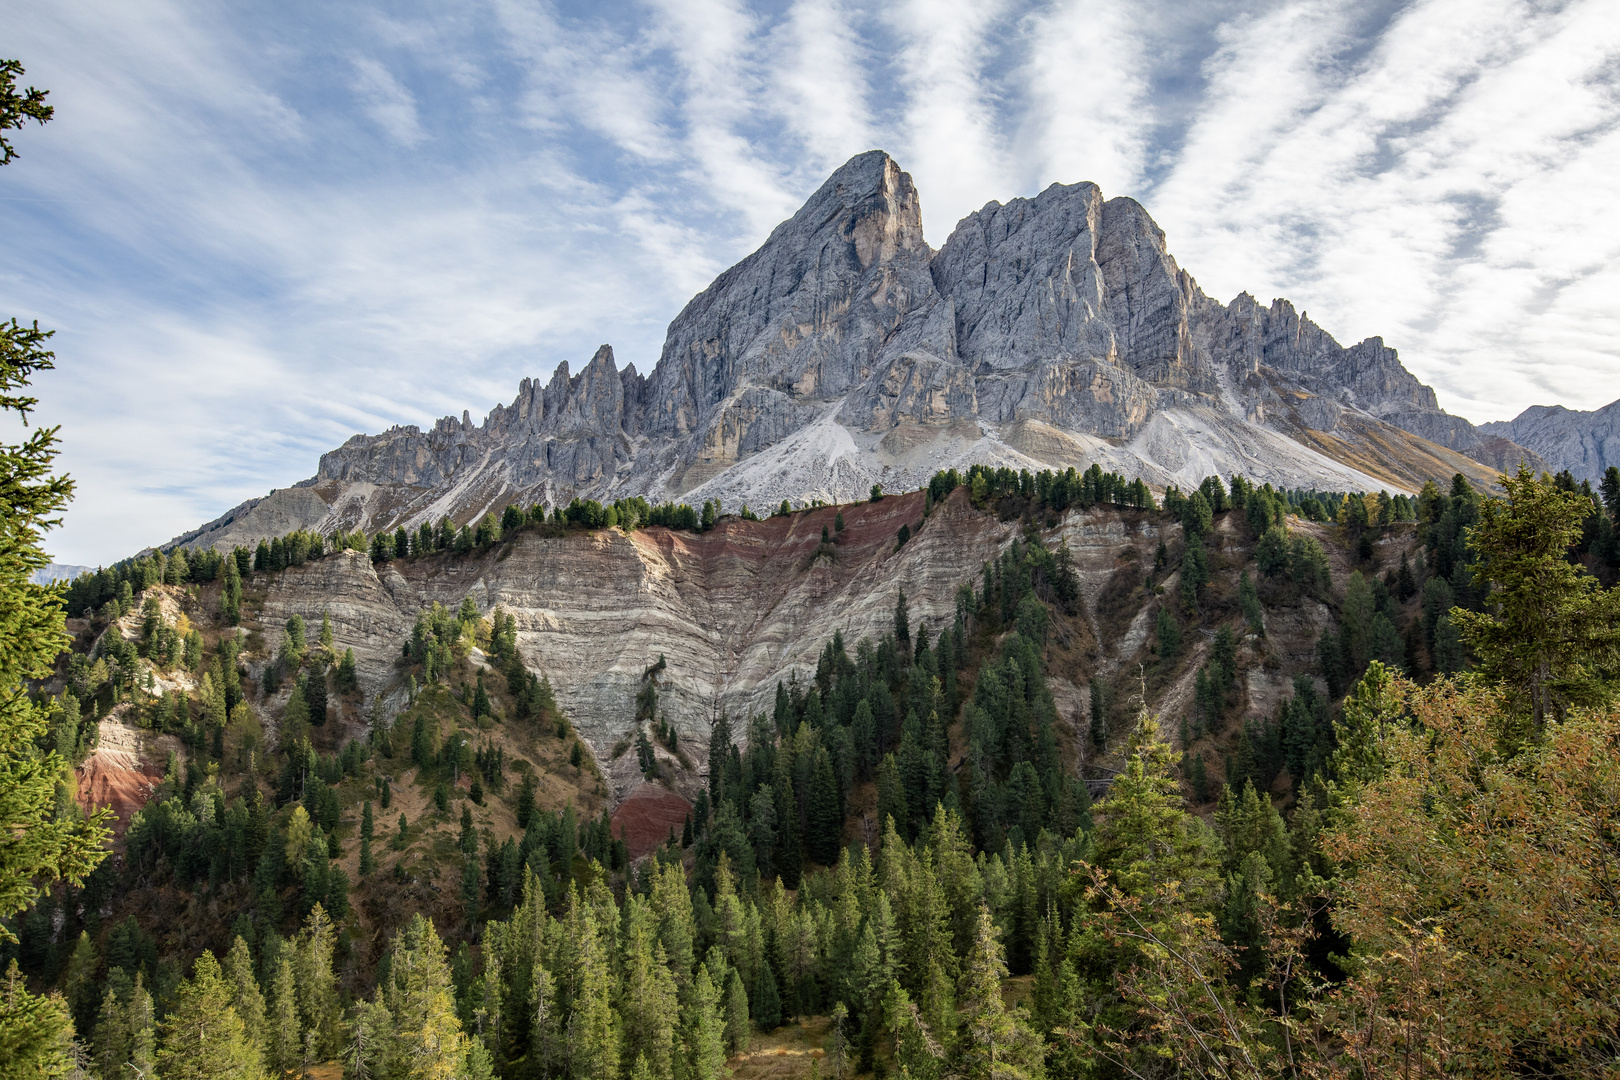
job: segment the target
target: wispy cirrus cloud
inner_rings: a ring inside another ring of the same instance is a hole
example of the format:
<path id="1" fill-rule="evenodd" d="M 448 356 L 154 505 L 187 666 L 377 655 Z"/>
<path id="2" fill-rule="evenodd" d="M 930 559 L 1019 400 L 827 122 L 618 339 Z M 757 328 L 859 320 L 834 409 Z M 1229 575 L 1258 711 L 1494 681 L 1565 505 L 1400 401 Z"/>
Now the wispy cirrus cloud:
<path id="1" fill-rule="evenodd" d="M 1212 295 L 1288 296 L 1343 341 L 1380 333 L 1452 409 L 1479 420 L 1509 416 L 1529 402 L 1603 405 L 1620 387 L 1620 214 L 1610 193 L 1620 168 L 1620 12 L 1600 0 L 1544 5 L 1512 0 L 1263 0 L 1258 4 L 1088 0 L 699 2 L 496 0 L 465 6 L 289 4 L 222 14 L 190 0 L 36 6 L 9 21 L 7 45 L 60 110 L 49 128 L 19 134 L 23 158 L 0 172 L 0 307 L 56 327 L 61 369 L 45 377 L 43 420 L 63 422 L 67 463 L 82 485 L 55 554 L 70 562 L 102 562 L 178 532 L 246 497 L 311 474 L 317 455 L 355 432 L 484 409 L 565 358 L 577 367 L 602 340 L 645 371 L 656 360 L 664 326 L 694 292 L 754 246 L 848 156 L 881 145 L 915 176 L 933 244 L 966 212 L 1059 182 L 1091 181 L 1141 200 L 1168 231 L 1173 253 Z"/>
<path id="2" fill-rule="evenodd" d="M 358 57 L 353 60 L 354 74 L 353 89 L 360 100 L 365 113 L 398 145 L 405 148 L 414 148 L 426 137 L 418 118 L 415 97 L 382 63 L 370 58 Z"/>

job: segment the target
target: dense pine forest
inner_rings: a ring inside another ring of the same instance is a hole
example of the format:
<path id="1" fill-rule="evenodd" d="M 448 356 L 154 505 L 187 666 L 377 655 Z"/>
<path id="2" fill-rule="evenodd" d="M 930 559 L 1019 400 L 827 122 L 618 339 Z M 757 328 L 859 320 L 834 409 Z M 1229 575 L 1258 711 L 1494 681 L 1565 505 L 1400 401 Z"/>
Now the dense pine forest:
<path id="1" fill-rule="evenodd" d="M 714 719 L 705 756 L 664 721 L 652 664 L 621 747 L 650 778 L 677 767 L 702 783 L 683 828 L 637 859 L 612 829 L 608 782 L 547 682 L 523 663 L 511 614 L 473 601 L 424 611 L 397 648 L 394 700 L 365 693 L 329 622 L 263 618 L 268 584 L 319 559 L 467 561 L 536 533 L 568 542 L 605 529 L 712 530 L 723 508 L 579 501 L 366 536 L 299 532 L 233 551 L 153 551 L 52 589 L 30 583 L 72 483 L 52 474 L 55 429 L 37 429 L 0 461 L 0 1077 L 197 1078 L 711 1078 L 736 1075 L 967 1077 L 1620 1076 L 1620 471 L 1598 489 L 1521 469 L 1484 495 L 1461 478 L 1406 494 L 1272 490 L 1236 476 L 1163 492 L 1101 470 L 1032 473 L 979 467 L 935 476 L 894 549 L 938 527 L 931 515 L 948 502 L 1013 526 L 1012 539 L 958 590 L 950 617 L 928 626 L 897 591 L 886 634 L 823 642 L 814 672 L 778 684 L 772 710 Z M 115 727 L 167 748 L 164 768 L 114 837 L 110 813 L 83 805 L 77 771 Z M 1088 606 L 1059 526 L 1091 513 L 1159 527 L 1150 558 L 1131 548 Z M 1286 700 L 1264 716 L 1245 709 L 1247 673 L 1280 663 L 1272 635 L 1319 610 L 1327 622 Z M 0 324 L 0 409 L 27 416 L 29 378 L 52 365 L 48 332 Z M 1150 661 L 1105 674 L 1098 645 L 1151 612 Z M 4 65 L 2 130 L 50 114 Z M 1057 707 L 1057 673 L 1086 672 L 1086 722 L 1077 728 Z M 1185 706 L 1150 708 L 1191 675 Z M 845 506 L 821 543 L 836 548 Z"/>
<path id="2" fill-rule="evenodd" d="M 1600 859 L 1613 843 L 1616 719 L 1606 705 L 1615 647 L 1614 506 L 1563 478 L 1505 477 L 1503 499 L 1483 498 L 1464 482 L 1405 496 L 1273 492 L 1236 477 L 1154 499 L 1101 472 L 1033 475 L 978 469 L 935 477 L 923 512 L 954 495 L 1025 530 L 958 595 L 947 625 L 914 623 L 898 594 L 891 631 L 876 641 L 827 641 L 812 678 L 778 685 L 774 711 L 714 724 L 706 783 L 681 834 L 634 864 L 609 828 L 600 777 L 545 683 L 520 662 L 511 617 L 473 605 L 424 612 L 399 652 L 410 704 L 394 716 L 362 697 L 329 629 L 289 619 L 274 647 L 233 626 L 252 616 L 255 582 L 338 548 L 379 558 L 459 558 L 523 529 L 607 528 L 595 506 L 544 514 L 511 510 L 488 528 L 412 533 L 390 550 L 364 538 L 297 535 L 220 556 L 155 553 L 82 578 L 63 592 L 86 629 L 55 665 L 64 690 L 39 700 L 38 749 L 69 765 L 92 749 L 97 719 L 119 708 L 178 747 L 114 855 L 75 884 L 48 889 L 9 923 L 14 972 L 71 1019 L 69 1057 L 85 1075 L 257 1075 L 338 1065 L 351 1076 L 717 1076 L 755 1041 L 785 1029 L 809 1033 L 822 1075 L 1146 1075 L 1169 1070 L 1251 1074 L 1507 1065 L 1579 1076 L 1613 1059 L 1612 929 Z M 1105 589 L 1159 595 L 1153 666 L 1090 684 L 1091 723 L 1065 744 L 1046 674 L 1084 636 L 1081 597 L 1066 548 L 1043 542 L 1043 527 L 1098 503 L 1176 521 L 1183 539 Z M 1291 699 L 1268 720 L 1232 727 L 1239 675 L 1263 648 L 1267 612 L 1316 600 L 1337 612 Z M 1185 716 L 1153 716 L 1140 703 L 1183 662 L 1184 635 L 1214 633 Z M 1321 518 L 1350 557 L 1382 539 L 1405 540 L 1397 567 L 1334 579 L 1323 544 L 1289 523 Z M 1534 627 L 1544 655 L 1521 657 L 1526 618 L 1552 594 L 1561 614 Z M 64 778 L 52 814 L 69 829 L 87 826 Z M 253 706 L 290 687 L 273 741 Z M 1475 865 L 1480 829 L 1506 833 L 1484 868 Z M 364 738 L 335 738 L 345 716 L 364 718 Z M 1534 876 L 1552 874 L 1562 892 L 1538 899 Z M 1515 894 L 1513 922 L 1490 915 Z M 657 715 L 650 689 L 637 718 Z"/>

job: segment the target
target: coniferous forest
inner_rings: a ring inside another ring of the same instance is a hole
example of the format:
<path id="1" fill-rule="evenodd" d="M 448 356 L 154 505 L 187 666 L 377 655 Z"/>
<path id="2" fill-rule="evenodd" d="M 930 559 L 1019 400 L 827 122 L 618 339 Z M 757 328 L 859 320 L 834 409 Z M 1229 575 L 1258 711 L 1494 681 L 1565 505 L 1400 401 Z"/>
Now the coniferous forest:
<path id="1" fill-rule="evenodd" d="M 1280 490 L 1236 476 L 1160 492 L 1100 468 L 1034 473 L 980 467 L 936 475 L 894 549 L 933 529 L 944 503 L 1012 525 L 1012 536 L 933 626 L 913 616 L 903 591 L 881 636 L 824 641 L 813 672 L 777 684 L 772 710 L 714 718 L 707 747 L 689 746 L 659 710 L 663 657 L 650 666 L 623 746 L 648 778 L 679 766 L 702 781 L 683 828 L 637 859 L 613 830 L 607 777 L 543 678 L 524 665 L 514 618 L 499 606 L 429 607 L 397 646 L 401 707 L 361 691 L 353 649 L 338 646 L 330 620 L 261 620 L 267 584 L 322 558 L 468 560 L 534 531 L 559 540 L 607 529 L 712 530 L 723 508 L 581 501 L 368 535 L 297 532 L 234 551 L 156 550 L 54 588 L 30 583 L 72 483 L 53 473 L 55 429 L 0 450 L 0 1077 L 197 1078 L 714 1078 L 728 1075 L 949 1077 L 1620 1076 L 1620 472 L 1598 488 L 1521 469 L 1482 494 L 1461 476 L 1416 495 Z M 109 813 L 83 808 L 75 774 L 113 714 L 171 749 L 117 837 Z M 1123 557 L 1089 604 L 1059 523 L 1088 513 L 1166 527 L 1151 560 Z M 1305 608 L 1327 613 L 1312 661 L 1269 715 L 1244 714 L 1246 674 L 1273 662 L 1267 627 Z M 0 327 L 0 409 L 26 416 L 28 380 L 52 365 L 48 332 L 13 321 Z M 1153 661 L 1106 677 L 1084 648 L 1142 615 Z M 9 62 L 0 81 L 1 131 L 51 114 Z M 1091 670 L 1079 724 L 1053 690 L 1059 671 Z M 847 506 L 821 544 L 835 550 Z"/>

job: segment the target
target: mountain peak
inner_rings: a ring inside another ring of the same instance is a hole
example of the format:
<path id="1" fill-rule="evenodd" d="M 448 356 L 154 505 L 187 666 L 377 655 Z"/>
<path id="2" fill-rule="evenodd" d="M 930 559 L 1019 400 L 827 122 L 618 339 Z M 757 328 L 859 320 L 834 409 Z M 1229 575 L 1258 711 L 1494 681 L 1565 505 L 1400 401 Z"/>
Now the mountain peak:
<path id="1" fill-rule="evenodd" d="M 235 542 L 234 534 L 269 521 L 327 529 L 411 526 L 448 513 L 459 522 L 507 502 L 561 504 L 572 498 L 720 499 L 725 506 L 861 497 L 874 482 L 890 490 L 916 487 L 940 468 L 980 463 L 1030 469 L 1096 465 L 1159 485 L 1195 486 L 1206 474 L 1239 472 L 1277 485 L 1335 490 L 1418 489 L 1426 479 L 1462 472 L 1481 484 L 1533 452 L 1445 413 L 1379 337 L 1345 348 L 1283 298 L 1263 307 L 1247 292 L 1225 305 L 1206 296 L 1170 254 L 1165 233 L 1134 198 L 1108 198 L 1092 183 L 1052 184 L 1033 197 L 990 202 L 963 218 L 937 253 L 923 240 L 921 200 L 911 177 L 882 149 L 849 158 L 753 252 L 721 274 L 673 318 L 653 372 L 617 371 L 612 348 L 603 344 L 577 374 L 560 362 L 548 383 L 526 379 L 514 403 L 497 407 L 481 427 L 448 417 L 426 433 L 403 429 L 351 440 L 323 457 L 317 478 L 188 536 L 187 543 Z"/>

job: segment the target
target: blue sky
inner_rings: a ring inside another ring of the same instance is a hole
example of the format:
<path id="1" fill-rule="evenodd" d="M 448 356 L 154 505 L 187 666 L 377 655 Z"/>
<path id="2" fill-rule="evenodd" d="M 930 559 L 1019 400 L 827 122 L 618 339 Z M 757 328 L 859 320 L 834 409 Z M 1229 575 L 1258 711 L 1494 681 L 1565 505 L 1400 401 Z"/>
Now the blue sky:
<path id="1" fill-rule="evenodd" d="M 1086 179 L 1141 200 L 1168 234 L 1172 253 L 1212 296 L 1288 296 L 1344 343 L 1381 334 L 1451 410 L 1476 420 L 1507 418 L 1537 402 L 1593 409 L 1620 395 L 1620 7 L 1611 0 L 1225 3 L 789 2 L 750 5 L 712 0 L 567 5 L 539 2 L 225 5 L 155 0 L 37 4 L 0 0 L 0 55 L 18 58 L 58 110 L 52 124 L 15 134 L 21 158 L 0 171 L 0 311 L 57 329 L 58 370 L 40 378 L 41 419 L 60 424 L 80 496 L 49 546 L 61 562 L 104 563 L 176 534 L 249 497 L 314 474 L 319 454 L 356 433 L 487 409 L 566 359 L 576 371 L 602 341 L 644 372 L 655 363 L 665 326 L 692 294 L 755 246 L 846 158 L 874 146 L 889 150 L 916 179 L 931 244 L 982 204 Z"/>

